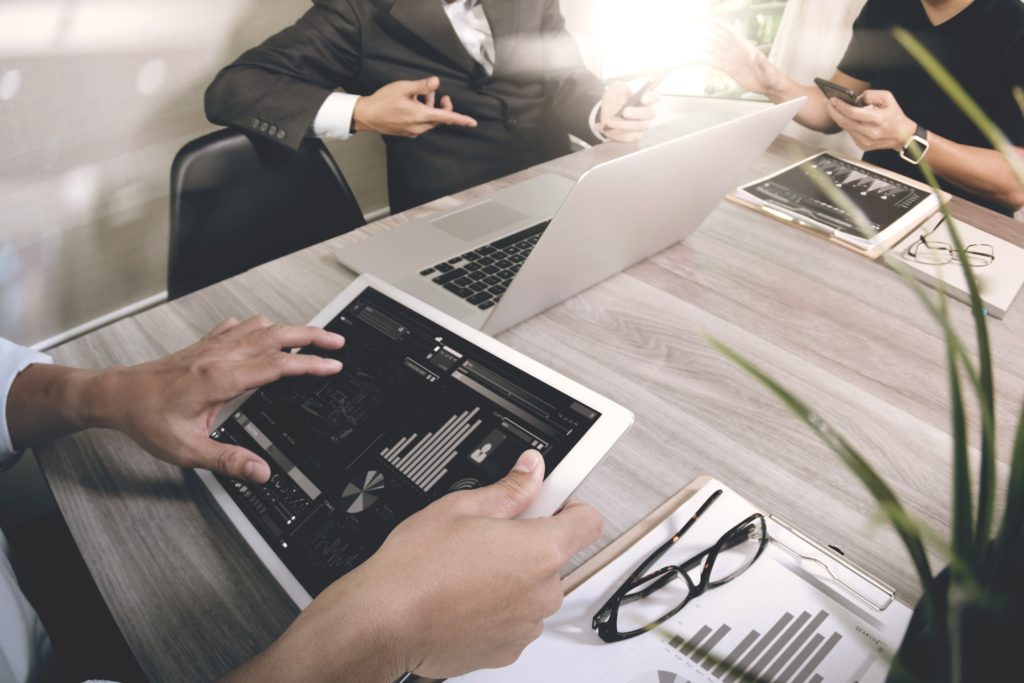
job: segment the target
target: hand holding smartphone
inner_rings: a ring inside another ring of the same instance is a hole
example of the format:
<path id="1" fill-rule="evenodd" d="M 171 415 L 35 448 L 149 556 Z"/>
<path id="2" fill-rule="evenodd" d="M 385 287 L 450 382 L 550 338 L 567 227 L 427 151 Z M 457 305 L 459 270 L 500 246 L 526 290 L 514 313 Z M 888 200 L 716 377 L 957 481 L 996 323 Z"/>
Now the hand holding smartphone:
<path id="1" fill-rule="evenodd" d="M 644 95 L 657 87 L 671 73 L 666 71 L 650 79 L 646 82 L 634 93 L 629 98 L 621 108 L 615 113 L 614 117 L 622 117 L 626 108 L 636 106 L 641 106 Z"/>
<path id="2" fill-rule="evenodd" d="M 835 97 L 855 107 L 862 107 L 866 106 L 859 96 L 850 89 L 822 78 L 815 78 L 814 82 L 827 98 Z"/>

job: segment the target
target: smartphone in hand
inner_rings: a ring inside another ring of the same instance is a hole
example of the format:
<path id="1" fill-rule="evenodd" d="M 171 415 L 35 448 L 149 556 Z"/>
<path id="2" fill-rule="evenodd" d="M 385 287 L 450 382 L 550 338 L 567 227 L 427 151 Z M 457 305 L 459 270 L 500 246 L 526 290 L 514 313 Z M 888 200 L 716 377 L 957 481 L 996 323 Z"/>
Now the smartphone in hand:
<path id="1" fill-rule="evenodd" d="M 615 113 L 614 117 L 622 117 L 626 108 L 636 106 L 641 106 L 644 95 L 648 92 L 658 87 L 661 83 L 670 73 L 666 71 L 650 79 L 646 82 L 634 93 L 630 97 L 622 107 Z"/>
<path id="2" fill-rule="evenodd" d="M 850 89 L 822 78 L 815 78 L 814 82 L 827 98 L 835 97 L 853 106 L 860 107 L 866 106 L 860 97 Z"/>

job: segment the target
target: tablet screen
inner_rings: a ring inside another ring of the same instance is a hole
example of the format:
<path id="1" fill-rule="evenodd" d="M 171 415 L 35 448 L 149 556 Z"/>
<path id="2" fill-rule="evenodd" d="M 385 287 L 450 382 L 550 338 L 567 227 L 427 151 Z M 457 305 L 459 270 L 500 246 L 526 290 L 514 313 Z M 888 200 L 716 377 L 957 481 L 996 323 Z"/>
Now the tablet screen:
<path id="1" fill-rule="evenodd" d="M 742 188 L 747 192 L 764 201 L 816 220 L 834 229 L 859 237 L 863 236 L 848 213 L 834 202 L 820 186 L 808 168 L 816 169 L 819 174 L 832 181 L 837 189 L 862 210 L 875 233 L 887 228 L 927 198 L 929 193 L 828 154 L 822 154 L 805 163 L 786 170 L 770 178 Z"/>
<path id="2" fill-rule="evenodd" d="M 257 391 L 214 432 L 215 439 L 244 446 L 265 457 L 273 473 L 267 485 L 258 486 L 218 477 L 226 490 L 311 596 L 368 558 L 399 522 L 446 493 L 493 483 L 509 471 L 525 448 L 541 451 L 549 474 L 601 416 L 597 411 L 463 339 L 372 288 L 367 288 L 325 327 L 346 337 L 345 347 L 329 354 L 345 363 L 341 374 L 328 378 L 301 377 L 281 380 Z"/>

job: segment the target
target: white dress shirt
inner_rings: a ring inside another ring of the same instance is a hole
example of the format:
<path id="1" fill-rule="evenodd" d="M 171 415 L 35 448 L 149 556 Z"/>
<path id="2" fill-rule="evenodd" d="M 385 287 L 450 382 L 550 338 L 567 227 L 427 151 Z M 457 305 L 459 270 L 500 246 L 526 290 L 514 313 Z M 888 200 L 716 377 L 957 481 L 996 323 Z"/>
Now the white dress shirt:
<path id="1" fill-rule="evenodd" d="M 0 472 L 13 464 L 16 453 L 9 430 L 7 420 L 7 398 L 16 376 L 31 364 L 40 363 L 52 364 L 52 359 L 47 355 L 14 344 L 6 339 L 0 338 Z"/>
<path id="2" fill-rule="evenodd" d="M 488 75 L 492 75 L 495 67 L 495 46 L 492 30 L 480 0 L 455 0 L 451 3 L 440 0 L 456 34 L 468 53 L 484 70 Z M 358 95 L 334 92 L 330 94 L 319 109 L 312 126 L 313 135 L 321 138 L 344 139 L 351 136 L 354 110 Z M 600 105 L 599 101 L 591 112 L 590 125 L 597 138 L 606 140 L 596 124 L 596 118 Z"/>
<path id="3" fill-rule="evenodd" d="M 21 591 L 10 563 L 6 538 L 0 532 L 0 681 L 15 683 L 29 683 L 52 679 L 51 645 L 47 634 L 38 616 Z"/>
<path id="4" fill-rule="evenodd" d="M 50 643 L 45 630 L 37 615 L 19 588 L 9 560 L 6 540 L 0 532 L 0 680 L 23 682 L 45 680 L 49 677 Z M 36 363 L 51 363 L 52 359 L 47 355 L 19 346 L 0 338 L 0 471 L 15 463 L 16 455 L 7 422 L 7 398 L 16 376 L 29 365 Z"/>

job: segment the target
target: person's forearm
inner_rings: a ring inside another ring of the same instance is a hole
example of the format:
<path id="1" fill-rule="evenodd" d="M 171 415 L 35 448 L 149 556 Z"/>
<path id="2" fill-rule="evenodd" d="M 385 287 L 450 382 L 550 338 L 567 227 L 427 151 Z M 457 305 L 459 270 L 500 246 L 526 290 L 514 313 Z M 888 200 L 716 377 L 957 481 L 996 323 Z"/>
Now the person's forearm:
<path id="1" fill-rule="evenodd" d="M 105 371 L 87 370 L 41 364 L 34 364 L 25 369 L 13 382 L 7 403 L 7 421 L 14 446 L 18 449 L 26 448 L 51 438 L 93 426 L 104 426 L 101 411 L 104 389 L 108 375 Z"/>
<path id="2" fill-rule="evenodd" d="M 408 646 L 393 635 L 390 621 L 396 617 L 395 611 L 366 598 L 377 593 L 375 586 L 364 584 L 376 579 L 362 568 L 358 568 L 333 584 L 299 616 L 289 629 L 275 642 L 261 653 L 221 679 L 221 683 L 275 683 L 288 680 L 302 681 L 309 683 L 345 681 L 355 683 L 391 683 L 407 671 L 407 664 L 401 655 Z M 345 644 L 325 653 L 322 644 L 326 641 Z"/>
<path id="3" fill-rule="evenodd" d="M 825 97 L 816 86 L 802 84 L 787 76 L 783 75 L 775 86 L 766 90 L 764 94 L 776 104 L 804 96 L 808 99 L 794 119 L 802 125 L 816 131 L 830 134 L 838 132 L 840 128 L 833 120 L 827 110 Z"/>
<path id="4" fill-rule="evenodd" d="M 1024 187 L 1006 158 L 999 151 L 960 144 L 929 131 L 928 138 L 930 147 L 925 158 L 939 177 L 960 188 L 1003 205 L 1014 211 L 1024 208 Z M 1015 147 L 1017 157 L 1024 165 L 1024 150 Z"/>

